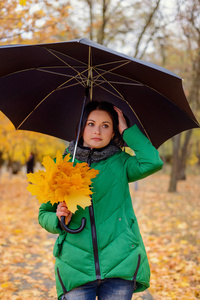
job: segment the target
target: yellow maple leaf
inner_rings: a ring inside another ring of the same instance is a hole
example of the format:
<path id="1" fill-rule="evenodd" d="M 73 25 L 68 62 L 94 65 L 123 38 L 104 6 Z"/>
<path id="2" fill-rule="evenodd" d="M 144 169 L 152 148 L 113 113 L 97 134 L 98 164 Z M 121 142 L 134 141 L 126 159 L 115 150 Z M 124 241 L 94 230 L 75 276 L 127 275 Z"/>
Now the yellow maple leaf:
<path id="1" fill-rule="evenodd" d="M 82 206 L 80 207 L 84 208 L 90 205 L 91 205 L 91 200 L 90 196 L 86 196 L 82 194 L 77 191 L 75 191 L 70 194 L 71 195 L 65 195 L 64 200 L 65 198 L 65 202 L 68 207 L 68 208 L 73 214 L 77 209 L 77 205 Z"/>

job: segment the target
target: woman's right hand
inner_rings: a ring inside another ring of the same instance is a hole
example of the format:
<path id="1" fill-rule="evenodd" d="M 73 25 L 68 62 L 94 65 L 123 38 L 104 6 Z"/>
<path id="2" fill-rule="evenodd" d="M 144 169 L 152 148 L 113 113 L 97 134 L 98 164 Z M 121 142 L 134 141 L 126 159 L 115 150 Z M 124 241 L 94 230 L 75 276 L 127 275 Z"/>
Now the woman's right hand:
<path id="1" fill-rule="evenodd" d="M 66 225 L 71 221 L 72 214 L 73 213 L 69 211 L 67 206 L 65 202 L 60 202 L 57 207 L 56 214 L 60 221 L 61 221 L 61 217 L 63 216 L 65 217 L 65 221 Z"/>
<path id="2" fill-rule="evenodd" d="M 124 130 L 128 128 L 126 120 L 124 117 L 123 113 L 118 107 L 114 106 L 114 108 L 118 115 L 118 119 L 119 123 L 118 128 L 121 135 L 124 131 Z"/>

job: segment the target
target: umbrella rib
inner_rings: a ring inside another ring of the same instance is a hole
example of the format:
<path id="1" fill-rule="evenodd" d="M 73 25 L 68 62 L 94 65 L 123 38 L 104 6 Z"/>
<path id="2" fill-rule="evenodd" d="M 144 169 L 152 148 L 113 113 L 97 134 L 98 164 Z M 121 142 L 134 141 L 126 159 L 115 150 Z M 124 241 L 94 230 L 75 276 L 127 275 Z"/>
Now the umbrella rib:
<path id="1" fill-rule="evenodd" d="M 98 86 L 100 87 L 109 93 L 122 100 L 125 101 L 125 98 L 116 90 L 118 94 L 118 95 L 111 91 L 110 91 L 104 87 L 99 84 Z M 96 84 L 95 88 L 97 86 Z"/>
<path id="2" fill-rule="evenodd" d="M 135 115 L 140 124 L 143 129 L 143 130 L 145 133 L 147 137 L 150 141 L 152 143 L 151 139 L 146 130 L 145 127 L 144 127 L 142 122 L 135 111 L 129 103 L 125 100 L 128 105 Z"/>
<path id="3" fill-rule="evenodd" d="M 88 78 L 83 74 L 87 71 L 89 70 L 87 69 L 86 69 L 81 72 L 75 72 L 78 73 L 74 76 L 71 76 L 69 80 L 64 83 L 65 84 L 69 82 L 70 80 L 74 79 L 83 86 L 85 87 L 85 83 L 87 79 L 88 81 Z M 56 74 L 68 77 L 70 76 L 65 74 L 49 71 L 39 68 L 37 68 L 38 71 L 45 72 L 49 73 Z M 79 76 L 81 80 L 78 80 L 77 76 L 78 78 Z M 56 69 L 56 66 L 55 67 Z M 70 69 L 70 66 L 69 67 Z"/>
<path id="4" fill-rule="evenodd" d="M 60 87 L 66 83 L 65 81 L 64 83 L 63 83 L 55 89 L 52 91 L 41 100 L 33 109 L 25 118 L 17 127 L 17 129 L 21 129 L 20 128 L 23 124 L 34 112 L 48 97 L 56 91 L 60 89 Z M 79 82 L 75 83 L 78 84 L 79 84 Z"/>
<path id="5" fill-rule="evenodd" d="M 127 79 L 133 82 L 140 83 L 138 84 L 144 85 L 143 83 L 137 80 L 130 78 L 127 77 L 119 74 L 117 74 L 111 71 L 115 70 L 113 69 L 105 71 L 104 69 L 99 69 L 99 72 L 96 68 L 95 66 L 96 73 L 97 71 L 99 74 L 98 78 L 99 77 L 101 77 L 103 75 L 107 74 L 107 73 L 117 76 L 121 78 Z M 100 74 L 100 71 L 102 71 L 105 73 Z"/>
<path id="6" fill-rule="evenodd" d="M 38 68 L 37 70 L 43 72 L 51 74 L 60 75 L 66 77 L 70 77 L 69 81 L 73 79 L 77 80 L 79 83 L 83 85 L 85 82 L 87 78 L 83 73 L 87 71 L 87 70 L 82 71 L 84 72 L 79 73 L 74 76 L 72 76 L 65 74 L 55 72 L 51 71 L 49 71 L 42 69 Z M 82 82 L 82 83 L 79 81 L 77 77 L 80 77 Z"/>
<path id="7" fill-rule="evenodd" d="M 80 83 L 84 88 L 86 86 L 82 84 L 83 83 L 77 82 L 76 83 L 66 86 L 59 88 L 58 89 L 59 91 L 65 89 L 72 87 Z"/>
<path id="8" fill-rule="evenodd" d="M 95 65 L 95 67 L 99 67 L 97 68 L 104 66 L 112 64 L 112 66 L 115 62 L 116 63 L 118 64 L 123 62 L 123 63 L 127 62 L 125 63 L 129 63 L 133 61 L 127 60 L 120 60 L 118 61 L 113 61 L 101 64 L 97 65 Z"/>
<path id="9" fill-rule="evenodd" d="M 49 73 L 60 75 L 67 77 L 69 77 L 69 75 L 67 75 L 60 73 L 53 72 L 45 70 L 38 68 L 32 68 L 28 69 L 25 69 L 21 70 L 8 74 L 4 76 L 1 77 L 4 77 L 20 73 L 33 70 Z M 85 70 L 84 71 L 80 73 L 81 72 L 76 72 L 78 73 L 77 75 L 70 78 L 69 81 L 73 79 L 77 80 L 78 82 L 79 83 L 83 85 L 84 86 L 85 86 L 84 83 L 85 83 L 84 79 L 88 79 L 87 78 L 83 73 L 87 71 L 87 69 Z M 82 83 L 79 81 L 78 80 L 76 77 L 77 77 L 80 76 Z M 81 75 L 85 76 L 83 77 L 85 78 L 81 78 Z M 66 82 L 64 84 L 68 82 L 66 80 Z"/>
<path id="10" fill-rule="evenodd" d="M 123 101 L 124 98 L 118 90 L 109 82 L 101 75 L 100 75 L 104 80 L 104 82 L 107 82 L 112 88 L 112 89 L 116 91 L 120 97 L 118 98 L 121 98 Z M 100 86 L 102 89 L 103 87 L 100 85 L 102 84 L 97 85 Z M 104 88 L 105 90 L 109 91 L 108 90 Z M 113 93 L 112 93 L 113 95 L 115 94 Z M 97 69 L 96 71 L 98 72 Z"/>
<path id="11" fill-rule="evenodd" d="M 36 70 L 36 68 L 28 68 L 30 69 L 17 70 L 19 71 L 12 72 L 1 77 L 2 78 L 12 75 L 24 72 L 32 70 Z"/>
<path id="12" fill-rule="evenodd" d="M 38 68 L 37 69 L 37 70 L 43 72 L 56 75 L 60 75 L 64 77 L 67 77 L 74 78 L 74 76 L 60 73 L 58 72 L 49 71 L 44 69 Z"/>
<path id="13" fill-rule="evenodd" d="M 114 84 L 113 83 L 121 85 L 126 85 L 135 86 L 133 85 L 140 86 L 144 86 L 144 84 L 140 83 L 130 83 L 124 82 L 112 81 L 106 80 L 107 84 L 108 83 Z M 97 86 L 106 82 L 102 80 L 98 80 L 96 81 L 100 83 L 95 85 L 97 85 Z"/>
<path id="14" fill-rule="evenodd" d="M 62 55 L 63 56 L 67 57 L 75 61 L 80 63 L 84 66 L 87 66 L 87 63 L 85 63 L 75 58 L 64 53 L 60 52 L 56 50 L 52 50 L 50 51 L 49 47 L 48 50 L 45 46 L 45 49 L 49 51 L 49 52 L 60 60 L 61 60 L 65 63 L 66 62 L 61 59 L 55 54 L 54 53 L 54 52 Z"/>
<path id="15" fill-rule="evenodd" d="M 74 77 L 74 75 L 70 75 L 54 71 L 48 70 L 47 69 L 49 68 L 49 69 L 53 68 L 51 69 L 56 68 L 54 69 L 59 68 L 66 68 L 66 66 L 64 67 L 58 66 L 54 66 L 56 67 L 42 67 L 37 68 L 37 70 L 48 73 L 58 75 L 65 77 Z M 86 71 L 88 70 L 85 70 L 80 73 L 81 74 L 82 74 Z M 76 69 L 78 67 L 77 65 Z M 77 76 L 79 73 L 76 75 Z M 46 69 L 44 68 L 48 68 Z M 86 79 L 86 76 L 85 77 Z"/>
<path id="16" fill-rule="evenodd" d="M 97 76 L 97 79 L 103 75 L 109 73 L 114 74 L 118 76 L 122 77 L 124 76 L 121 76 L 112 72 L 113 71 L 129 63 L 129 61 L 125 61 L 124 63 L 109 70 L 101 70 L 105 72 L 103 74 L 99 74 L 99 76 Z M 94 69 L 95 70 L 99 73 L 97 70 L 97 66 L 95 66 Z"/>
<path id="17" fill-rule="evenodd" d="M 47 51 L 57 58 L 59 60 L 69 67 L 73 70 L 78 74 L 80 75 L 81 73 L 76 70 L 73 66 L 71 66 L 66 62 L 62 59 L 49 49 L 47 49 Z M 60 53 L 59 51 L 58 53 Z"/>

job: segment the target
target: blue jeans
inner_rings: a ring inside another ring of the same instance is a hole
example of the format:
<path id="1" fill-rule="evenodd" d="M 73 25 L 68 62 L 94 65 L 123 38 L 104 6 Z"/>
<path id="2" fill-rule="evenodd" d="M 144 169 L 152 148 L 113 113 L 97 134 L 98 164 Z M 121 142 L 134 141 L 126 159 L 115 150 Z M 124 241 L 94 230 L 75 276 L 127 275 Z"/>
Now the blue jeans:
<path id="1" fill-rule="evenodd" d="M 97 295 L 98 296 L 98 300 L 131 300 L 134 289 L 134 285 L 133 281 L 130 281 L 118 278 L 112 278 L 110 279 L 98 280 L 85 284 L 70 291 L 61 297 L 61 300 L 95 300 Z"/>

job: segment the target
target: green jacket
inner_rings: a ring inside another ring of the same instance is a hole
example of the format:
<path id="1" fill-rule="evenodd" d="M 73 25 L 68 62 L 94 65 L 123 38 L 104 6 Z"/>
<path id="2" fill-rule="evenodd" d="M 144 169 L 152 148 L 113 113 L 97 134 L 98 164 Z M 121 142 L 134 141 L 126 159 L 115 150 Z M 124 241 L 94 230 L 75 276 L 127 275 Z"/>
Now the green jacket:
<path id="1" fill-rule="evenodd" d="M 86 217 L 86 226 L 83 231 L 77 234 L 70 234 L 65 232 L 60 228 L 59 221 L 55 213 L 57 205 L 52 206 L 50 203 L 42 204 L 39 211 L 39 222 L 41 226 L 51 233 L 59 235 L 55 244 L 53 253 L 56 258 L 55 269 L 58 298 L 65 292 L 91 281 L 108 278 L 119 277 L 128 280 L 134 280 L 136 284 L 135 292 L 142 291 L 149 287 L 150 274 L 150 270 L 146 253 L 132 204 L 128 183 L 141 179 L 161 169 L 163 164 L 156 149 L 152 145 L 150 141 L 142 134 L 136 125 L 126 130 L 123 135 L 124 140 L 130 148 L 134 150 L 135 155 L 132 156 L 120 149 L 113 155 L 103 160 L 91 164 L 91 167 L 99 170 L 99 173 L 93 181 L 92 187 L 94 192 L 92 196 L 94 219 L 91 219 L 91 213 L 88 207 L 85 209 L 79 208 L 73 216 L 69 226 L 71 228 L 77 228 L 80 226 L 82 217 Z M 96 241 L 94 241 L 94 228 L 95 234 Z"/>

